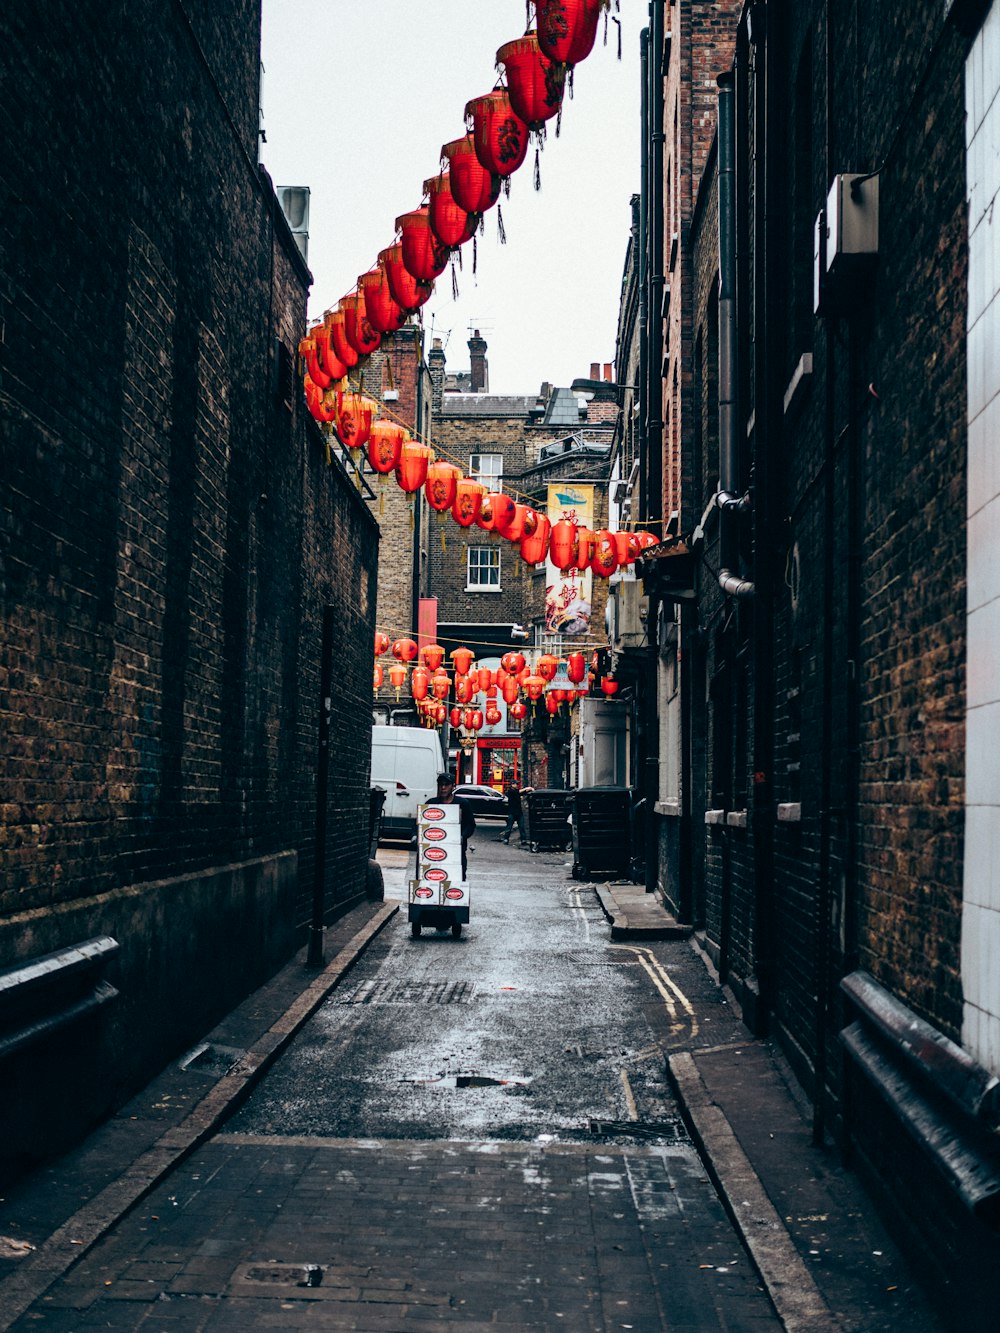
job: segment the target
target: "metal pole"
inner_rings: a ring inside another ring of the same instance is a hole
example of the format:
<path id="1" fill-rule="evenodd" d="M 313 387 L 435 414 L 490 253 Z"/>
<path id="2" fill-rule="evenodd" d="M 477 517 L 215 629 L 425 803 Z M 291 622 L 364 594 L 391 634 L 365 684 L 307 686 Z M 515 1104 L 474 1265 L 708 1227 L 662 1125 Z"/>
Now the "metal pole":
<path id="1" fill-rule="evenodd" d="M 332 705 L 332 675 L 333 605 L 326 605 L 323 609 L 321 660 L 321 680 L 316 793 L 313 905 L 306 966 L 321 967 L 324 962 L 324 926 L 329 754 L 329 742 Z"/>

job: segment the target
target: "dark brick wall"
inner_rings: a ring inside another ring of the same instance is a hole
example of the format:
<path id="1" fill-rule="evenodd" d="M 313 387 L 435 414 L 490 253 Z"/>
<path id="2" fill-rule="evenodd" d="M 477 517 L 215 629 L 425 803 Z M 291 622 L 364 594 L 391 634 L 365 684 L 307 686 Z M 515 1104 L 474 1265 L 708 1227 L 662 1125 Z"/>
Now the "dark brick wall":
<path id="1" fill-rule="evenodd" d="M 293 353 L 303 325 L 307 275 L 256 159 L 259 11 L 249 2 L 112 6 L 47 0 L 37 7 L 8 6 L 0 19 L 0 114 L 16 130 L 0 146 L 0 400 L 1 715 L 5 742 L 0 753 L 0 964 L 89 933 L 86 906 L 126 889 L 296 852 L 300 876 L 258 935 L 239 915 L 223 920 L 209 895 L 153 926 L 126 912 L 116 919 L 124 943 L 119 982 L 140 957 L 169 952 L 177 929 L 212 940 L 239 964 L 170 977 L 172 986 L 198 995 L 194 1031 L 172 1022 L 177 996 L 145 993 L 133 1040 L 118 1043 L 119 1066 L 91 1071 L 117 1096 L 263 976 L 288 950 L 309 910 L 322 603 L 336 606 L 337 727 L 345 737 L 332 787 L 328 903 L 343 904 L 364 891 L 367 810 L 367 718 L 377 532 L 357 495 L 324 450 L 297 393 L 290 412 L 277 394 L 278 357 Z"/>

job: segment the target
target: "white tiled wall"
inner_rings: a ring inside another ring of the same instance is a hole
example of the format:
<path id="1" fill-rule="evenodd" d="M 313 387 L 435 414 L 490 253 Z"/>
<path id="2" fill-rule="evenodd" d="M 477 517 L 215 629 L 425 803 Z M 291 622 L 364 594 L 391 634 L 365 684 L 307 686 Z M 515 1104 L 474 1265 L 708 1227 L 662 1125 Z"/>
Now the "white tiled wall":
<path id="1" fill-rule="evenodd" d="M 1000 0 L 995 0 L 966 65 L 966 125 L 970 247 L 968 329 L 968 422 L 969 426 L 968 523 L 966 808 L 964 888 L 961 965 L 965 1001 L 963 1041 L 971 1054 L 992 1071 L 1000 1075 Z"/>

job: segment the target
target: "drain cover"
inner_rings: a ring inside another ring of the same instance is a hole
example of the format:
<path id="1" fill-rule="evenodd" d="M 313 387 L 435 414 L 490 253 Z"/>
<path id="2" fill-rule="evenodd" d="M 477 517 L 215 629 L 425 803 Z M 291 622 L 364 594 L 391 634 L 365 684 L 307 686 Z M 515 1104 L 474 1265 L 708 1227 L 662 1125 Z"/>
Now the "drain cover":
<path id="1" fill-rule="evenodd" d="M 417 1005 L 467 1003 L 473 999 L 475 992 L 475 983 L 467 980 L 447 981 L 449 980 L 420 982 L 372 981 L 364 982 L 354 990 L 345 994 L 338 1002 L 348 1004 L 384 1004 Z"/>
<path id="2" fill-rule="evenodd" d="M 626 1136 L 633 1136 L 649 1138 L 661 1138 L 686 1142 L 688 1137 L 682 1121 L 605 1121 L 592 1119 L 589 1123 L 589 1132 L 593 1135 L 601 1137 Z"/>

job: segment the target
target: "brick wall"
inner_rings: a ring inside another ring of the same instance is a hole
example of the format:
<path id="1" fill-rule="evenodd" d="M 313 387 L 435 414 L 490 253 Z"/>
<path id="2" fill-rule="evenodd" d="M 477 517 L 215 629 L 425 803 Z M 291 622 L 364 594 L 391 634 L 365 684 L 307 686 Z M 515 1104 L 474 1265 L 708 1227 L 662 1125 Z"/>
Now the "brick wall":
<path id="1" fill-rule="evenodd" d="M 353 488 L 324 450 L 297 393 L 290 412 L 278 392 L 278 358 L 292 354 L 302 329 L 308 275 L 256 160 L 259 14 L 250 3 L 107 6 L 53 2 L 38 11 L 12 6 L 0 17 L 0 110 L 18 129 L 0 148 L 6 199 L 2 217 L 0 413 L 2 566 L 0 878 L 0 966 L 109 930 L 123 945 L 112 979 L 125 997 L 114 1018 L 81 1041 L 95 1043 L 75 1092 L 83 1119 L 106 1111 L 266 975 L 291 949 L 310 910 L 321 605 L 336 607 L 337 728 L 349 737 L 332 782 L 327 897 L 332 912 L 364 892 L 368 801 L 366 727 L 377 532 Z M 49 1147 L 75 1128 L 59 1120 L 60 1088 L 40 1077 L 27 1090 L 55 1110 L 34 1125 Z M 216 893 L 218 867 L 226 867 L 231 891 Z M 33 1124 L 29 1100 L 20 1107 L 21 1128 Z M 5 1154 L 17 1156 L 20 1141 L 5 1134 Z"/>

